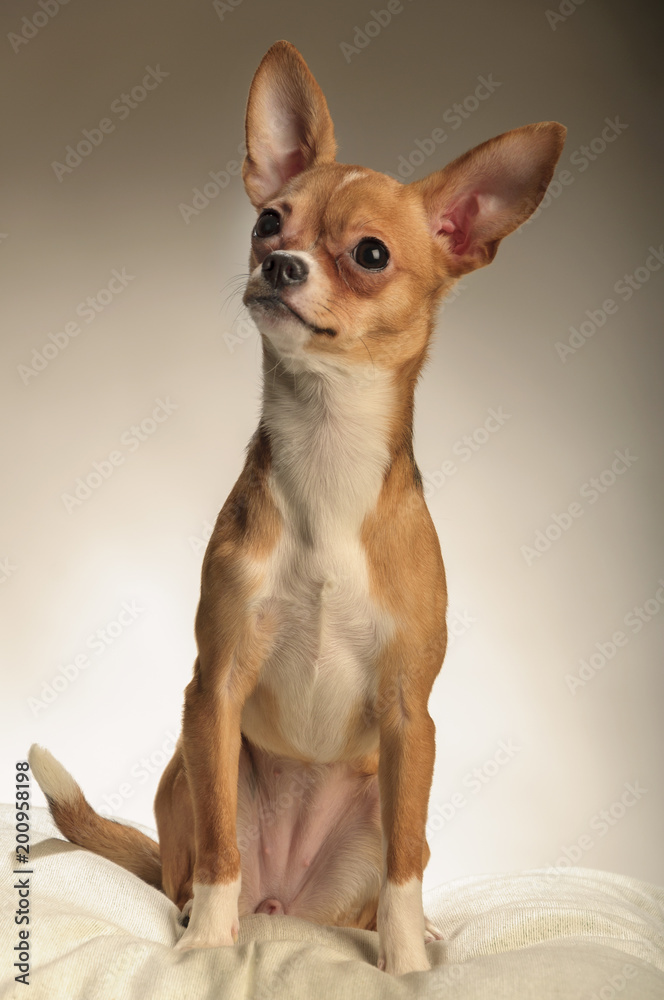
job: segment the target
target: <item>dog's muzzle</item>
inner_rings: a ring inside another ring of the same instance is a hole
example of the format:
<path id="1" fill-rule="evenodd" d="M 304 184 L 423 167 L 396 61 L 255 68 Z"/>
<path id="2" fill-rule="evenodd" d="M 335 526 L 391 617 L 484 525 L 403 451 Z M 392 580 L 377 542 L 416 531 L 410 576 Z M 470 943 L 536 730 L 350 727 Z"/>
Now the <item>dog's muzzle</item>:
<path id="1" fill-rule="evenodd" d="M 289 286 L 304 283 L 307 279 L 309 272 L 307 263 L 298 256 L 281 251 L 269 253 L 263 260 L 261 270 L 263 276 L 275 290 Z"/>

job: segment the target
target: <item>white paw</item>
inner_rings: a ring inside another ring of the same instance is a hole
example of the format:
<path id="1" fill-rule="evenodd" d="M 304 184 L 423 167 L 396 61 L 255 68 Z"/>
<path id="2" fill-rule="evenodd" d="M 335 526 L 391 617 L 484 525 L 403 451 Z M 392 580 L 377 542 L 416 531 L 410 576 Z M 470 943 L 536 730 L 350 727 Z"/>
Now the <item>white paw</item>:
<path id="1" fill-rule="evenodd" d="M 380 891 L 377 921 L 379 940 L 378 968 L 396 976 L 415 971 L 428 971 L 430 967 L 425 948 L 425 927 L 422 906 L 422 896 L 421 881 L 414 878 L 402 885 L 396 885 L 388 880 L 382 887 Z"/>
<path id="2" fill-rule="evenodd" d="M 377 968 L 392 975 L 398 976 L 415 971 L 429 971 L 431 967 L 425 954 L 424 957 L 414 954 L 412 950 L 407 952 L 400 947 L 398 947 L 390 954 L 379 953 Z"/>
<path id="3" fill-rule="evenodd" d="M 432 923 L 426 916 L 424 921 L 425 927 L 424 939 L 426 944 L 432 943 L 434 941 L 439 940 L 443 940 L 444 936 L 442 931 Z"/>
<path id="4" fill-rule="evenodd" d="M 183 907 L 182 920 L 188 913 L 189 922 L 182 936 L 174 947 L 181 951 L 222 946 L 231 946 L 238 941 L 239 933 L 238 900 L 240 888 L 240 878 L 234 882 L 224 885 L 207 886 L 194 883 L 194 898 Z"/>
<path id="5" fill-rule="evenodd" d="M 239 921 L 232 924 L 227 930 L 214 933 L 206 929 L 198 933 L 193 932 L 189 926 L 174 947 L 178 950 L 183 951 L 205 948 L 231 946 L 237 943 L 239 935 Z"/>

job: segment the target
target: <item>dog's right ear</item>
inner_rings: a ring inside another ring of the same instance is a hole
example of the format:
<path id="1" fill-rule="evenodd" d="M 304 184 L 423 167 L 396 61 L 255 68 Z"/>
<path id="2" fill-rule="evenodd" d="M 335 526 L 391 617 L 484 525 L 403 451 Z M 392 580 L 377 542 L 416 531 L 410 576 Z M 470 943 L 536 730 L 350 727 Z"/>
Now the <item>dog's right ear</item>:
<path id="1" fill-rule="evenodd" d="M 268 50 L 257 70 L 250 89 L 246 117 L 246 154 L 242 174 L 247 194 L 257 208 L 273 197 L 289 179 L 317 163 L 334 161 L 336 152 L 334 131 L 324 95 L 297 49 L 289 42 L 279 41 Z"/>
<path id="2" fill-rule="evenodd" d="M 470 150 L 441 170 L 410 185 L 422 195 L 431 233 L 440 251 L 444 254 L 448 271 L 457 277 L 491 262 L 501 240 L 524 222 L 536 209 L 544 195 L 563 147 L 566 129 L 557 122 L 541 122 L 506 132 Z"/>

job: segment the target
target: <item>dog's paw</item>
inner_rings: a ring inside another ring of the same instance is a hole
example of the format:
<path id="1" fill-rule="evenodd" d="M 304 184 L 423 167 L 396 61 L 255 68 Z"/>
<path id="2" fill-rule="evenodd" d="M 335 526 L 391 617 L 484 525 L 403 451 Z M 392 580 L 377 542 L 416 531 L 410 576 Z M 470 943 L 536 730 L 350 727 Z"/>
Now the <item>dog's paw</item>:
<path id="1" fill-rule="evenodd" d="M 189 924 L 184 933 L 175 946 L 176 950 L 183 951 L 205 948 L 232 946 L 237 942 L 239 935 L 239 920 L 232 923 L 229 928 L 223 930 L 219 929 L 203 928 L 197 932 L 192 930 Z"/>
<path id="2" fill-rule="evenodd" d="M 392 975 L 397 976 L 416 971 L 429 971 L 431 967 L 422 947 L 421 954 L 418 949 L 410 949 L 400 945 L 387 952 L 379 952 L 377 968 Z"/>
<path id="3" fill-rule="evenodd" d="M 425 917 L 425 928 L 424 939 L 426 944 L 432 943 L 434 941 L 439 940 L 443 940 L 444 936 L 442 931 L 432 923 L 429 919 Z"/>
<path id="4" fill-rule="evenodd" d="M 414 879 L 403 885 L 396 885 L 388 881 L 383 886 L 380 893 L 377 920 L 379 943 L 378 968 L 392 975 L 397 976 L 416 971 L 428 971 L 430 967 L 425 948 L 425 925 L 422 910 L 421 881 Z"/>
<path id="5" fill-rule="evenodd" d="M 231 946 L 237 942 L 239 935 L 238 901 L 240 884 L 239 879 L 230 884 L 209 886 L 194 884 L 194 898 L 183 907 L 180 923 L 186 928 L 175 946 L 177 950 L 183 951 L 222 946 Z"/>

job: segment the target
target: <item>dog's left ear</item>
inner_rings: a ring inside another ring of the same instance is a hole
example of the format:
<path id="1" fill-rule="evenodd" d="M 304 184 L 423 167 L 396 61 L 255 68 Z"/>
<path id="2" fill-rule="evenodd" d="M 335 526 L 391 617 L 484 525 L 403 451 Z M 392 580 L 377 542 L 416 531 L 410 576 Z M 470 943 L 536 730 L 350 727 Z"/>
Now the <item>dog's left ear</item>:
<path id="1" fill-rule="evenodd" d="M 422 196 L 431 232 L 444 255 L 447 270 L 456 277 L 492 262 L 500 240 L 522 224 L 538 206 L 552 177 L 555 166 L 563 147 L 566 129 L 556 122 L 542 122 L 507 132 L 476 147 L 463 155 L 443 169 L 411 185 Z"/>
<path id="2" fill-rule="evenodd" d="M 279 41 L 268 50 L 257 70 L 250 89 L 246 117 L 246 154 L 242 174 L 247 194 L 257 208 L 273 197 L 289 179 L 317 163 L 334 161 L 336 152 L 334 131 L 324 95 L 297 49 L 288 41 Z"/>

